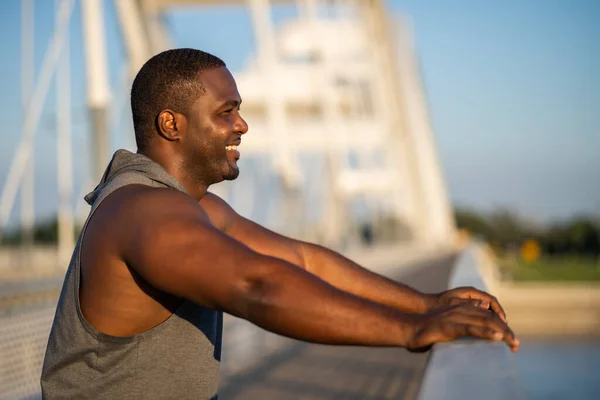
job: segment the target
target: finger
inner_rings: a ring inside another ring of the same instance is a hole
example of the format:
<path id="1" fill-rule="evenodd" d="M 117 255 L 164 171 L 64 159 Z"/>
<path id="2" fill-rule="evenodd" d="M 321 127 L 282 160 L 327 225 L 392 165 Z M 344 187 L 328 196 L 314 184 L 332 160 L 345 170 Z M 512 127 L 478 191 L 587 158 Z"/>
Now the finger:
<path id="1" fill-rule="evenodd" d="M 451 307 L 449 310 L 450 313 L 458 313 L 463 314 L 474 315 L 483 317 L 494 316 L 499 317 L 493 312 L 487 308 L 482 307 L 482 305 L 480 301 L 468 299 L 461 299 L 461 301 Z"/>
<path id="2" fill-rule="evenodd" d="M 470 324 L 455 324 L 456 330 L 463 336 L 469 336 L 484 339 L 495 341 L 503 340 L 510 347 L 511 351 L 516 352 L 520 346 L 520 342 L 509 332 L 500 330 L 486 326 Z"/>
<path id="3" fill-rule="evenodd" d="M 453 306 L 467 303 L 471 304 L 472 302 L 472 300 L 470 299 L 466 299 L 458 297 L 453 297 L 449 299 L 448 300 L 447 304 L 451 306 Z"/>
<path id="4" fill-rule="evenodd" d="M 478 307 L 468 302 L 464 302 L 453 306 L 445 312 L 446 316 L 450 321 L 468 323 L 474 323 L 487 324 L 501 330 L 507 329 L 514 336 L 511 329 L 509 328 L 507 323 L 502 320 L 501 316 L 490 310 Z"/>
<path id="5" fill-rule="evenodd" d="M 511 348 L 512 351 L 515 352 L 517 351 L 520 345 L 520 342 L 510 327 L 509 327 L 506 323 L 504 327 L 505 333 L 505 339 Z"/>
<path id="6" fill-rule="evenodd" d="M 479 309 L 481 308 L 469 307 L 462 307 L 453 311 L 448 317 L 448 321 L 454 323 L 484 326 L 495 330 L 504 332 L 508 327 L 496 314 L 490 311 Z"/>
<path id="7" fill-rule="evenodd" d="M 459 304 L 464 303 L 469 304 L 475 307 L 481 308 L 487 310 L 491 307 L 489 301 L 479 299 L 471 298 L 455 298 L 451 300 L 451 304 Z"/>
<path id="8" fill-rule="evenodd" d="M 505 323 L 507 322 L 506 314 L 504 310 L 497 299 L 497 298 L 487 293 L 474 288 L 464 288 L 459 292 L 461 296 L 467 297 L 467 298 L 485 301 L 489 303 L 489 307 L 492 311 L 496 312 Z"/>
<path id="9" fill-rule="evenodd" d="M 512 351 L 514 352 L 518 350 L 520 343 L 516 336 L 510 327 L 505 322 L 501 320 L 500 315 L 493 312 L 488 311 L 486 316 L 483 322 L 489 328 L 503 332 L 503 340 L 510 346 Z"/>
<path id="10" fill-rule="evenodd" d="M 450 330 L 446 333 L 446 337 L 456 337 L 456 332 L 452 332 L 451 326 L 458 325 L 465 327 L 468 326 L 474 327 L 468 329 L 476 329 L 477 334 L 473 335 L 469 334 L 469 336 L 483 337 L 479 336 L 486 331 L 488 336 L 482 336 L 489 339 L 494 339 L 489 337 L 490 332 L 499 333 L 501 339 L 507 343 L 513 352 L 518 350 L 520 343 L 508 325 L 501 319 L 500 315 L 493 312 L 476 307 L 469 303 L 461 303 L 451 308 L 447 313 L 445 317 L 445 321 L 449 326 Z"/>
<path id="11" fill-rule="evenodd" d="M 498 300 L 494 296 L 490 296 L 490 308 L 499 315 L 502 320 L 506 323 L 507 323 L 506 313 L 500 304 Z"/>
<path id="12" fill-rule="evenodd" d="M 497 330 L 490 327 L 479 325 L 472 324 L 468 323 L 458 323 L 451 325 L 455 330 L 456 337 L 463 337 L 467 336 L 496 341 L 504 338 L 504 334 L 501 330 Z"/>
<path id="13" fill-rule="evenodd" d="M 514 333 L 508 325 L 503 321 L 501 319 L 499 315 L 493 312 L 472 306 L 468 304 L 463 304 L 453 308 L 447 315 L 450 322 L 486 326 L 495 330 L 505 332 L 507 336 L 512 340 L 516 340 Z"/>
<path id="14" fill-rule="evenodd" d="M 508 342 L 512 352 L 516 352 L 519 350 L 520 346 L 520 340 L 517 338 L 513 338 L 512 340 Z"/>
<path id="15" fill-rule="evenodd" d="M 480 308 L 487 310 L 490 308 L 490 304 L 488 301 L 482 300 L 475 300 L 475 305 Z"/>

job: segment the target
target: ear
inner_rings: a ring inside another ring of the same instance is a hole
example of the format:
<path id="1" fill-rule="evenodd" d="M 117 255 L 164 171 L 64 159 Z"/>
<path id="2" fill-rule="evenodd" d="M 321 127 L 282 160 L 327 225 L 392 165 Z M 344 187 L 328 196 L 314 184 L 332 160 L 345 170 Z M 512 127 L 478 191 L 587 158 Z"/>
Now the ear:
<path id="1" fill-rule="evenodd" d="M 159 134 L 166 139 L 170 141 L 175 141 L 181 138 L 185 124 L 185 117 L 181 114 L 175 112 L 171 110 L 167 109 L 160 112 L 157 118 L 156 123 L 156 127 Z"/>

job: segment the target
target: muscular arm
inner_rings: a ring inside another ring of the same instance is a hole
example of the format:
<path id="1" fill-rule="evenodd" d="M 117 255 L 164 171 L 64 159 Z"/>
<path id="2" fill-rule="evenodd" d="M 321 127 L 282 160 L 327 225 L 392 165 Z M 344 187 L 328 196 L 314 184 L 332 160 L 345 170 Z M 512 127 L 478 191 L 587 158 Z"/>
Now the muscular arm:
<path id="1" fill-rule="evenodd" d="M 253 249 L 255 242 L 247 246 L 214 226 L 221 214 L 212 213 L 211 218 L 196 201 L 181 192 L 168 189 L 156 189 L 134 184 L 119 190 L 118 209 L 106 216 L 111 222 L 111 240 L 115 245 L 116 254 L 141 280 L 162 292 L 246 319 L 267 330 L 293 338 L 319 343 L 382 346 L 402 346 L 412 350 L 424 349 L 435 343 L 468 335 L 497 340 L 503 339 L 516 351 L 518 344 L 509 328 L 493 313 L 468 305 L 445 306 L 427 314 L 410 315 L 393 308 L 355 295 L 335 287 L 284 258 L 258 252 Z M 307 258 L 301 253 L 286 252 L 289 258 L 295 261 Z"/>
<path id="2" fill-rule="evenodd" d="M 240 216 L 228 205 L 215 195 L 207 194 L 201 202 L 214 224 L 226 233 L 259 253 L 276 257 L 294 264 L 315 275 L 338 289 L 368 300 L 388 306 L 405 313 L 423 313 L 429 310 L 435 300 L 435 296 L 424 294 L 403 284 L 391 280 L 370 271 L 341 255 L 333 251 L 321 246 L 291 239 L 275 233 L 251 221 Z"/>
<path id="3" fill-rule="evenodd" d="M 307 243 L 299 243 L 305 258 L 305 269 L 340 289 L 369 300 L 389 306 L 406 313 L 426 313 L 433 304 L 435 296 L 423 293 L 401 283 L 389 279 L 370 271 L 341 255 L 324 247 Z"/>
<path id="4" fill-rule="evenodd" d="M 381 346 L 408 346 L 414 330 L 414 317 L 399 312 L 389 307 L 357 297 L 336 288 L 301 268 L 283 259 L 259 253 L 215 228 L 202 208 L 192 199 L 174 190 L 134 187 L 123 189 L 130 191 L 130 195 L 123 196 L 122 215 L 117 231 L 120 257 L 146 281 L 157 289 L 210 308 L 221 310 L 248 320 L 270 331 L 298 339 L 321 343 Z"/>

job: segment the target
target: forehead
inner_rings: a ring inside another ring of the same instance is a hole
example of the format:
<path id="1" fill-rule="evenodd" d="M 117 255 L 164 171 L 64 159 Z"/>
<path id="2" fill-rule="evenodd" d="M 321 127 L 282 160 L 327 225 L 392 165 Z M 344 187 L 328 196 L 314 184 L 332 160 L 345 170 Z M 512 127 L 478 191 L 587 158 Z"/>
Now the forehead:
<path id="1" fill-rule="evenodd" d="M 199 78 L 203 85 L 206 91 L 204 97 L 208 100 L 221 101 L 236 100 L 240 101 L 240 96 L 238 92 L 236 83 L 234 78 L 230 72 L 226 67 L 211 69 L 212 70 L 203 71 L 199 74 Z"/>

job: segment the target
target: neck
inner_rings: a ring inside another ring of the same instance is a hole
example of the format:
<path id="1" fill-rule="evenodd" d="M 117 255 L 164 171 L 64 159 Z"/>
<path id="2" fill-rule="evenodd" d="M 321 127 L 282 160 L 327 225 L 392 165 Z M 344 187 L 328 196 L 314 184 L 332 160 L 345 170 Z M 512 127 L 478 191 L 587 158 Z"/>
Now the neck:
<path id="1" fill-rule="evenodd" d="M 200 201 L 206 193 L 210 183 L 198 181 L 198 179 L 192 176 L 185 167 L 182 157 L 175 154 L 165 154 L 165 152 L 159 151 L 152 149 L 145 149 L 142 151 L 138 150 L 137 152 L 149 158 L 160 165 L 184 187 L 189 195 L 195 199 Z"/>

